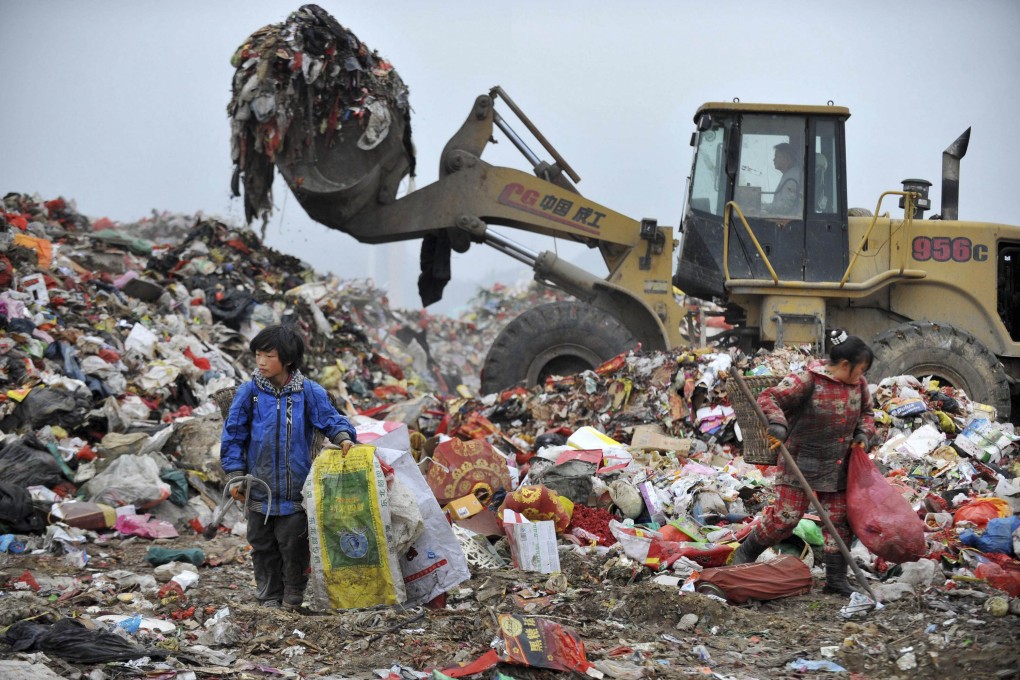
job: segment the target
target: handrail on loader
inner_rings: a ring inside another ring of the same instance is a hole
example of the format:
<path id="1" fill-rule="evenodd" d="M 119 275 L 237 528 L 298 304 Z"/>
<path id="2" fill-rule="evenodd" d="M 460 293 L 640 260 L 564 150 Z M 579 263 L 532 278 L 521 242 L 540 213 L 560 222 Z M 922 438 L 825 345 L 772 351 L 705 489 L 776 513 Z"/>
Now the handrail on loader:
<path id="1" fill-rule="evenodd" d="M 921 195 L 916 192 L 894 191 L 884 191 L 879 197 L 869 225 L 858 246 L 853 252 L 853 256 L 836 288 L 841 289 L 845 287 L 853 269 L 878 220 L 882 203 L 887 196 L 902 196 L 904 200 L 904 221 L 894 230 L 900 232 L 898 247 L 900 257 L 899 270 L 888 269 L 884 274 L 868 280 L 872 282 L 892 276 L 906 276 L 910 278 L 923 278 L 923 273 L 912 270 L 906 270 L 907 239 L 911 230 L 916 209 L 916 200 Z M 723 241 L 723 263 L 724 282 L 728 284 L 735 280 L 730 276 L 728 264 L 731 220 L 731 212 L 735 210 L 740 221 L 770 274 L 773 284 L 777 286 L 798 285 L 803 282 L 781 282 L 764 250 L 737 203 L 729 200 L 724 207 L 723 218 L 724 222 Z"/>
<path id="2" fill-rule="evenodd" d="M 535 138 L 552 157 L 559 168 L 568 175 L 575 185 L 580 182 L 581 178 L 545 137 L 537 127 L 516 103 L 509 96 L 502 87 L 497 85 L 490 89 L 490 96 L 493 100 L 501 98 Z M 505 122 L 498 112 L 493 109 L 494 122 L 508 137 L 511 141 L 532 164 L 536 168 L 541 165 L 541 161 L 534 154 Z"/>
<path id="3" fill-rule="evenodd" d="M 729 273 L 728 261 L 729 249 L 730 215 L 731 210 L 736 210 L 738 216 L 759 254 L 762 258 L 773 280 L 774 284 L 779 285 L 779 279 L 767 256 L 743 214 L 738 204 L 734 201 L 730 201 L 725 205 L 724 212 L 723 257 L 724 282 L 728 283 L 732 280 Z"/>
<path id="4" fill-rule="evenodd" d="M 899 275 L 903 273 L 906 267 L 905 257 L 907 249 L 906 239 L 912 225 L 916 207 L 916 199 L 920 197 L 920 193 L 899 191 L 885 191 L 879 197 L 870 224 L 857 248 L 853 252 L 853 257 L 840 282 L 840 287 L 843 287 L 848 279 L 853 268 L 877 222 L 880 212 L 882 202 L 886 196 L 897 195 L 904 197 L 904 220 L 901 226 L 900 261 Z"/>

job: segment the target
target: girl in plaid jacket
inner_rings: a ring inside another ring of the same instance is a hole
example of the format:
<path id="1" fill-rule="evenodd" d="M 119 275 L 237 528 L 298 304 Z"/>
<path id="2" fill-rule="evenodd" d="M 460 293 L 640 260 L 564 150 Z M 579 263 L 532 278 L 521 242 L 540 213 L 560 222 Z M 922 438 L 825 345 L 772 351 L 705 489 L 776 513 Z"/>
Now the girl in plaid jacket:
<path id="1" fill-rule="evenodd" d="M 836 328 L 828 334 L 831 344 L 828 361 L 817 361 L 800 371 L 792 373 L 776 386 L 762 392 L 757 401 L 769 420 L 768 434 L 774 448 L 784 441 L 797 466 L 826 509 L 839 536 L 849 545 L 851 533 L 847 518 L 846 489 L 850 447 L 855 444 L 866 447 L 875 433 L 871 395 L 864 375 L 873 362 L 873 352 L 863 340 Z M 759 524 L 746 538 L 734 555 L 733 564 L 752 562 L 768 547 L 789 537 L 810 505 L 808 496 L 780 456 L 774 502 L 765 509 Z M 826 530 L 825 539 L 826 592 L 848 595 L 853 592 L 846 578 L 847 564 L 836 543 Z"/>

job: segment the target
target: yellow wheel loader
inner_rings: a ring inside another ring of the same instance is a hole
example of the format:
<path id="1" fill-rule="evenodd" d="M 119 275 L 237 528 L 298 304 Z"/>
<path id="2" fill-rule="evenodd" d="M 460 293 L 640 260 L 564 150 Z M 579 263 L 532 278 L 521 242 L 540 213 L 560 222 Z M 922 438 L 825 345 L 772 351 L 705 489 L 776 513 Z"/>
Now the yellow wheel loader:
<path id="1" fill-rule="evenodd" d="M 692 297 L 719 301 L 734 328 L 715 340 L 751 348 L 810 342 L 822 347 L 825 328 L 839 326 L 870 341 L 877 355 L 869 379 L 899 374 L 932 375 L 1008 417 L 1020 370 L 1020 228 L 962 221 L 957 218 L 959 165 L 969 142 L 969 130 L 944 152 L 941 214 L 927 219 L 929 182 L 913 179 L 879 197 L 873 211 L 848 208 L 844 126 L 851 113 L 842 107 L 707 102 L 694 115 L 693 158 L 679 245 L 674 228 L 627 217 L 578 193 L 579 176 L 500 87 L 477 97 L 464 123 L 443 148 L 437 181 L 397 198 L 398 185 L 414 163 L 408 119 L 394 116 L 387 137 L 369 150 L 357 147 L 362 135 L 359 120 L 340 121 L 327 133 L 290 128 L 273 160 L 301 205 L 314 220 L 370 244 L 422 238 L 422 303 L 436 301 L 448 276 L 450 252 L 483 243 L 533 268 L 536 279 L 570 293 L 575 300 L 532 308 L 509 323 L 488 352 L 481 387 L 489 392 L 520 382 L 535 384 L 551 374 L 565 374 L 591 367 L 638 344 L 650 351 L 687 344 L 681 330 L 688 309 L 676 301 L 674 285 Z M 584 243 L 599 250 L 609 274 L 601 277 L 560 259 L 551 251 L 535 253 L 489 231 L 489 225 L 501 225 Z M 518 149 L 531 167 L 529 171 L 489 165 L 481 157 L 498 130 Z M 522 124 L 551 158 L 544 161 L 518 134 Z"/>

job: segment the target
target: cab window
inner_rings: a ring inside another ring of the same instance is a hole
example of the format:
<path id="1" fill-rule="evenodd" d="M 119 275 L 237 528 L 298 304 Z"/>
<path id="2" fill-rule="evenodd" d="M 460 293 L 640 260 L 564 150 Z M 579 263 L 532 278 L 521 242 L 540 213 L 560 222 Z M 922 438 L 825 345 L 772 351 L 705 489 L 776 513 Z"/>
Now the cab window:
<path id="1" fill-rule="evenodd" d="M 816 214 L 824 215 L 833 214 L 841 212 L 837 203 L 839 197 L 836 188 L 838 184 L 837 141 L 837 122 L 830 120 L 819 120 L 815 123 L 813 144 L 814 154 L 814 181 L 812 187 L 812 199 L 809 203 L 810 210 Z"/>
<path id="2" fill-rule="evenodd" d="M 786 219 L 804 219 L 805 153 L 804 134 L 807 122 L 802 116 L 752 114 L 743 116 L 741 128 L 740 157 L 733 198 L 746 216 Z"/>
<path id="3" fill-rule="evenodd" d="M 726 199 L 727 179 L 725 169 L 725 147 L 724 142 L 729 122 L 724 119 L 715 119 L 709 128 L 697 133 L 696 150 L 692 172 L 690 195 L 690 206 L 692 210 L 721 216 Z"/>

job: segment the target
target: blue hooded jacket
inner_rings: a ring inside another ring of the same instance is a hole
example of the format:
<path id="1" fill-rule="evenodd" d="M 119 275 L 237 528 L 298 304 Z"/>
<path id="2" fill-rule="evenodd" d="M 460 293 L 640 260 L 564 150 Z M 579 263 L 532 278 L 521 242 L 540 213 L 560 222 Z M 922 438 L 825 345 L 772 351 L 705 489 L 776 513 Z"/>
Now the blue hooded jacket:
<path id="1" fill-rule="evenodd" d="M 272 490 L 272 502 L 267 511 L 272 515 L 288 515 L 299 511 L 302 498 L 301 490 L 311 466 L 312 458 L 311 449 L 315 430 L 321 430 L 332 442 L 344 433 L 356 444 L 356 433 L 350 422 L 335 409 L 323 387 L 296 371 L 286 386 L 277 393 L 267 381 L 254 379 L 239 386 L 225 420 L 221 440 L 221 465 L 228 478 L 242 474 L 250 474 L 266 482 Z M 265 488 L 252 483 L 249 492 L 248 509 L 261 513 L 267 513 Z"/>

